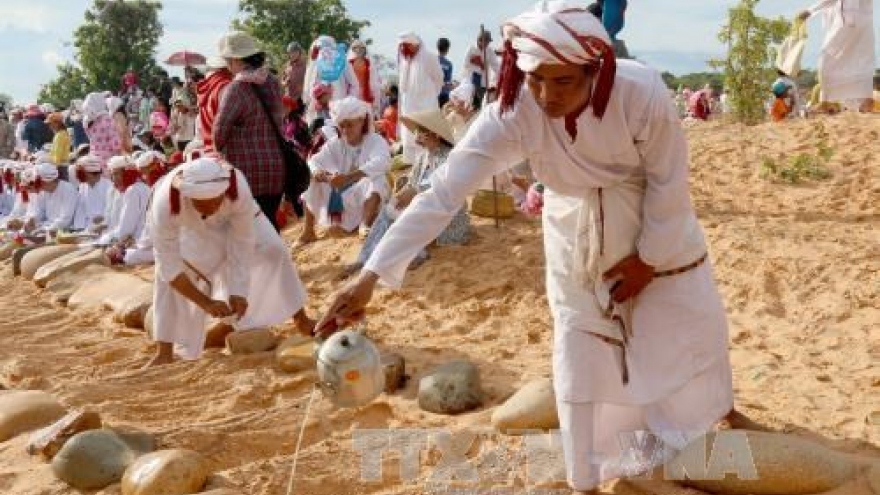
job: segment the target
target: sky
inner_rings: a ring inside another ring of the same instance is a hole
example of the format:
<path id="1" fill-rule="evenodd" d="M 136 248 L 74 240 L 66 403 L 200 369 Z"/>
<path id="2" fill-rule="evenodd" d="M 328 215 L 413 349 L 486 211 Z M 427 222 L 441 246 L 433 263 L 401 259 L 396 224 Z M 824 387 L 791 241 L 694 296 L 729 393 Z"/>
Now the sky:
<path id="1" fill-rule="evenodd" d="M 35 101 L 40 85 L 49 81 L 57 74 L 56 67 L 62 61 L 73 60 L 72 33 L 83 21 L 83 15 L 92 0 L 0 0 L 0 85 L 0 93 L 10 94 L 17 103 L 24 104 Z M 626 42 L 631 54 L 657 68 L 677 74 L 709 70 L 705 63 L 708 58 L 723 56 L 724 48 L 717 40 L 717 32 L 725 20 L 727 10 L 737 0 L 676 0 L 672 9 L 670 0 L 635 0 L 630 2 L 625 27 L 619 37 Z M 451 59 L 459 68 L 468 45 L 476 38 L 481 22 L 495 34 L 503 21 L 533 5 L 534 0 L 422 0 L 413 2 L 402 0 L 344 0 L 352 17 L 372 21 L 361 37 L 373 40 L 372 52 L 394 56 L 397 33 L 412 29 L 433 46 L 438 37 L 447 37 L 452 41 Z M 238 0 L 163 0 L 164 7 L 160 15 L 165 31 L 158 48 L 157 59 L 162 60 L 175 51 L 187 49 L 210 55 L 215 53 L 217 40 L 229 30 L 230 23 L 237 13 Z M 757 7 L 760 14 L 768 16 L 791 16 L 809 6 L 810 0 L 765 0 Z M 809 39 L 803 65 L 814 68 L 822 36 L 821 20 L 810 20 Z M 179 68 L 171 68 L 171 74 L 179 73 Z"/>

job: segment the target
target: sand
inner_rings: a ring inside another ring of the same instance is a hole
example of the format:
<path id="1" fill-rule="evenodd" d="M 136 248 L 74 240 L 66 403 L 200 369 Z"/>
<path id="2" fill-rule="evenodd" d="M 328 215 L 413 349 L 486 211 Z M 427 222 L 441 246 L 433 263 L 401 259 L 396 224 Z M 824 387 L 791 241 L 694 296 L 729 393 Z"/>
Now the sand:
<path id="1" fill-rule="evenodd" d="M 768 427 L 814 440 L 847 454 L 880 457 L 880 427 L 867 419 L 880 409 L 880 212 L 880 117 L 854 115 L 748 128 L 722 123 L 689 124 L 694 202 L 709 239 L 711 256 L 729 313 L 736 400 L 742 411 Z M 381 347 L 402 354 L 412 377 L 451 359 L 468 358 L 480 366 L 488 405 L 473 413 L 448 418 L 419 411 L 415 400 L 417 380 L 411 380 L 406 389 L 360 410 L 335 410 L 318 395 L 305 431 L 295 493 L 308 495 L 462 493 L 522 493 L 527 480 L 521 464 L 491 472 L 489 456 L 483 456 L 481 481 L 456 483 L 457 492 L 429 484 L 442 460 L 436 449 L 423 454 L 416 480 L 401 480 L 399 455 L 386 457 L 384 476 L 379 481 L 359 482 L 360 457 L 352 447 L 352 432 L 364 428 L 445 428 L 459 432 L 486 432 L 492 409 L 528 381 L 549 375 L 551 327 L 544 290 L 539 222 L 519 216 L 496 230 L 490 221 L 477 220 L 475 240 L 467 246 L 434 250 L 430 261 L 412 273 L 403 292 L 378 291 L 369 312 L 369 333 Z M 8 267 L 0 275 L 0 383 L 6 387 L 41 389 L 57 394 L 66 406 L 91 406 L 111 425 L 137 428 L 157 434 L 162 447 L 193 449 L 208 457 L 215 472 L 211 487 L 236 486 L 251 495 L 285 495 L 296 436 L 315 377 L 314 373 L 286 374 L 275 370 L 272 353 L 233 357 L 212 350 L 200 361 L 140 372 L 152 349 L 142 332 L 122 328 L 103 312 L 73 313 L 51 304 L 50 295 L 23 281 L 11 279 Z M 309 310 L 313 315 L 323 309 L 336 286 L 335 274 L 356 255 L 356 239 L 323 240 L 297 254 L 296 261 L 310 292 Z M 77 493 L 52 477 L 49 466 L 24 454 L 25 436 L 0 444 L 0 494 L 57 495 Z M 832 179 L 796 185 L 774 184 L 760 177 L 761 160 L 815 151 L 819 122 L 829 133 Z M 521 440 L 480 436 L 469 454 L 492 452 L 497 443 L 516 453 Z M 602 493 L 647 494 L 626 483 L 611 483 Z M 867 484 L 858 482 L 841 493 L 868 494 Z M 565 493 L 564 484 L 550 484 L 543 493 Z M 116 485 L 97 494 L 120 494 Z M 284 233 L 292 242 L 299 226 Z M 672 495 L 678 490 L 660 489 L 659 494 Z"/>

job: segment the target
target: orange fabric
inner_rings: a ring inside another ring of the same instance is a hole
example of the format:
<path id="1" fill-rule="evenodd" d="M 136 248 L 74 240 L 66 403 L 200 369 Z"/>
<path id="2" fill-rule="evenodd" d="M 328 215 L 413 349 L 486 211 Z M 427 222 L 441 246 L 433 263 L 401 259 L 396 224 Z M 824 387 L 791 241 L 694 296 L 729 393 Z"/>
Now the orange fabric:
<path id="1" fill-rule="evenodd" d="M 397 105 L 390 105 L 384 111 L 382 120 L 385 122 L 386 138 L 392 141 L 398 141 L 397 131 L 399 114 Z"/>
<path id="2" fill-rule="evenodd" d="M 791 111 L 791 109 L 786 103 L 784 98 L 775 98 L 771 111 L 771 119 L 775 122 L 779 122 L 786 119 L 788 115 Z"/>

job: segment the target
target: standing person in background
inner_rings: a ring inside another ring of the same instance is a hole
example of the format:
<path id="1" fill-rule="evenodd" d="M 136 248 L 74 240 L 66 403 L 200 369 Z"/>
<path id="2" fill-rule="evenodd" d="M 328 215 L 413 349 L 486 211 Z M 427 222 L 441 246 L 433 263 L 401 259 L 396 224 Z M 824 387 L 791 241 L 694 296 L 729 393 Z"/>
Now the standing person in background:
<path id="1" fill-rule="evenodd" d="M 437 98 L 443 87 L 443 75 L 438 56 L 429 50 L 424 44 L 419 36 L 412 32 L 405 32 L 400 35 L 398 40 L 399 62 L 399 78 L 400 112 L 404 114 L 414 113 L 438 108 Z M 415 135 L 406 128 L 400 129 L 403 146 L 403 158 L 405 163 L 412 164 L 421 150 L 416 142 Z"/>
<path id="2" fill-rule="evenodd" d="M 27 152 L 27 144 L 23 138 L 23 132 L 25 123 L 23 110 L 19 108 L 14 108 L 10 113 L 10 123 L 13 125 L 16 142 L 15 148 L 22 153 Z"/>
<path id="3" fill-rule="evenodd" d="M 58 169 L 60 180 L 66 180 L 69 178 L 68 172 L 69 160 L 71 149 L 71 140 L 63 119 L 62 113 L 56 112 L 49 115 L 45 122 L 54 133 L 52 144 L 51 159 Z"/>
<path id="4" fill-rule="evenodd" d="M 300 44 L 296 42 L 291 42 L 287 47 L 288 59 L 283 72 L 281 83 L 284 91 L 284 95 L 303 105 L 303 98 L 304 84 L 307 64 L 303 56 L 303 50 Z"/>
<path id="5" fill-rule="evenodd" d="M 611 38 L 613 44 L 617 41 L 617 36 L 624 26 L 625 18 L 625 12 L 627 8 L 627 0 L 599 0 L 588 7 L 589 11 L 600 20 Z"/>
<path id="6" fill-rule="evenodd" d="M 351 47 L 348 57 L 348 61 L 356 82 L 356 86 L 349 88 L 349 95 L 356 97 L 369 104 L 373 111 L 373 116 L 378 115 L 381 101 L 381 91 L 382 83 L 380 79 L 377 66 L 368 54 L 366 45 L 363 41 L 358 39 L 353 41 Z"/>
<path id="7" fill-rule="evenodd" d="M 132 142 L 132 136 L 128 118 L 123 100 L 117 97 L 111 97 L 107 99 L 107 106 L 115 127 L 120 139 L 122 152 L 129 155 L 133 151 Z"/>
<path id="8" fill-rule="evenodd" d="M 51 130 L 44 121 L 45 117 L 39 106 L 35 104 L 28 105 L 25 115 L 22 133 L 22 139 L 26 144 L 28 153 L 35 153 L 43 148 L 44 145 L 51 142 L 54 136 Z"/>
<path id="9" fill-rule="evenodd" d="M 113 156 L 121 154 L 122 146 L 119 133 L 116 129 L 108 111 L 106 99 L 102 93 L 91 93 L 85 97 L 83 105 L 83 121 L 90 146 L 90 154 L 99 157 L 106 172 L 106 162 Z"/>
<path id="10" fill-rule="evenodd" d="M 285 165 L 277 134 L 281 128 L 284 111 L 281 99 L 281 89 L 278 79 L 271 75 L 265 65 L 266 57 L 264 52 L 252 37 L 242 32 L 232 32 L 219 41 L 219 55 L 225 59 L 234 79 L 223 92 L 213 128 L 214 147 L 246 177 L 256 201 L 267 218 L 278 229 L 276 215 L 282 200 L 286 174 Z"/>
<path id="11" fill-rule="evenodd" d="M 224 90 L 232 80 L 233 76 L 226 66 L 225 60 L 219 57 L 213 57 L 207 61 L 207 77 L 196 84 L 198 108 L 198 130 L 206 151 L 213 151 L 213 127 Z"/>
<path id="12" fill-rule="evenodd" d="M 10 159 L 15 149 L 16 144 L 15 133 L 15 127 L 7 117 L 5 111 L 0 111 L 0 159 Z"/>
<path id="13" fill-rule="evenodd" d="M 138 110 L 138 119 L 143 129 L 144 128 L 149 128 L 150 115 L 152 112 L 157 98 L 153 89 L 147 89 L 143 97 L 140 102 Z"/>
<path id="14" fill-rule="evenodd" d="M 492 38 L 488 31 L 483 31 L 478 37 L 475 45 L 468 49 L 463 66 L 463 81 L 470 81 L 476 89 L 475 98 L 479 106 L 488 90 L 495 89 L 500 71 L 500 63 L 498 58 L 491 46 Z M 489 76 L 487 81 L 486 74 L 487 67 Z"/>
<path id="15" fill-rule="evenodd" d="M 821 0 L 809 9 L 800 13 L 799 18 L 806 20 L 819 13 L 823 14 L 823 23 L 826 33 L 819 61 L 819 80 L 821 84 L 821 102 L 854 102 L 862 112 L 871 112 L 873 107 L 873 90 L 872 83 L 875 65 L 873 14 L 873 0 Z"/>
<path id="16" fill-rule="evenodd" d="M 189 143 L 195 138 L 196 129 L 196 115 L 192 109 L 187 105 L 184 99 L 179 99 L 174 102 L 174 107 L 169 122 L 168 133 L 171 135 L 176 147 L 180 151 L 184 151 Z"/>
<path id="17" fill-rule="evenodd" d="M 445 38 L 440 38 L 437 42 L 438 57 L 443 74 L 443 80 L 444 84 L 441 92 L 438 96 L 438 103 L 441 108 L 449 101 L 449 94 L 453 87 L 453 81 L 454 67 L 452 63 L 448 58 L 448 54 L 451 46 L 449 39 Z"/>
<path id="18" fill-rule="evenodd" d="M 83 145 L 87 145 L 89 141 L 83 122 L 82 108 L 83 104 L 83 100 L 72 100 L 68 111 L 65 117 L 65 126 L 72 129 L 72 148 L 76 149 Z"/>

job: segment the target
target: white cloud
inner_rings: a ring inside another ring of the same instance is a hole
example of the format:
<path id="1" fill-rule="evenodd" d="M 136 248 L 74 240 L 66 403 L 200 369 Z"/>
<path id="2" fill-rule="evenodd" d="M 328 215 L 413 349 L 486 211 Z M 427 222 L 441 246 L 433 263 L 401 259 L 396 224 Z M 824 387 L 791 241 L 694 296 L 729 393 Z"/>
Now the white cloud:
<path id="1" fill-rule="evenodd" d="M 47 66 L 53 69 L 59 65 L 64 59 L 59 53 L 53 50 L 47 50 L 42 53 L 41 58 L 42 62 Z"/>
<path id="2" fill-rule="evenodd" d="M 10 5 L 5 2 L 0 8 L 0 32 L 7 31 L 18 31 L 42 34 L 52 31 L 56 24 L 60 21 L 61 15 L 58 8 L 51 8 L 50 6 L 38 4 L 26 4 Z"/>

